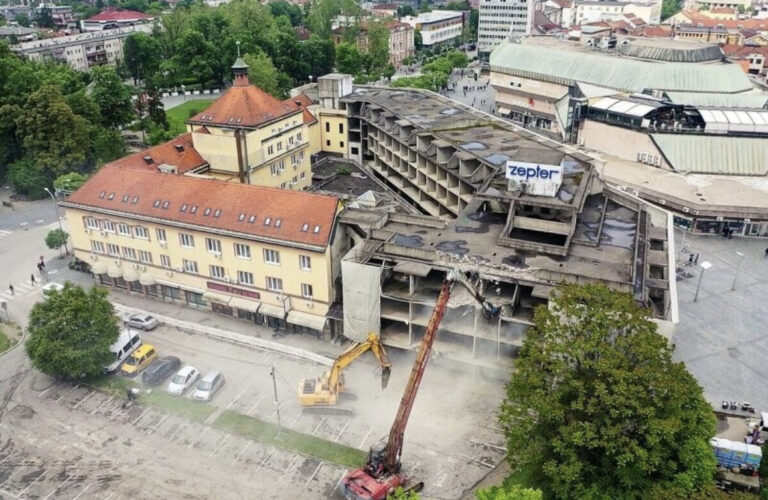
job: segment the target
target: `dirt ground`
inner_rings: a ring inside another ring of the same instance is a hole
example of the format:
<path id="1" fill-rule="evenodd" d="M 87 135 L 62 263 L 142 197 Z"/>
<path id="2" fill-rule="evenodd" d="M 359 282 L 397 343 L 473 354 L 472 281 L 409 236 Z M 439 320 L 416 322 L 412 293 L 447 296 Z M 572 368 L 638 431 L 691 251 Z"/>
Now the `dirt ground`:
<path id="1" fill-rule="evenodd" d="M 103 499 L 157 496 L 172 498 L 341 498 L 336 487 L 346 470 L 340 466 L 264 444 L 156 409 L 139 405 L 123 410 L 123 401 L 87 387 L 66 383 L 55 384 L 30 369 L 0 381 L 5 394 L 12 394 L 0 408 L 0 498 L 40 498 Z M 320 375 L 326 367 L 162 327 L 143 336 L 145 342 L 154 343 L 161 355 L 174 355 L 204 372 L 214 369 L 224 372 L 226 384 L 213 400 L 214 405 L 276 423 L 279 408 L 281 425 L 363 450 L 387 435 L 413 361 L 411 353 L 391 353 L 394 369 L 387 390 L 381 391 L 377 365 L 369 354 L 346 370 L 347 384 L 354 396 L 345 399 L 344 406 L 353 414 L 340 416 L 306 414 L 295 399 L 300 379 Z M 424 498 L 459 499 L 504 459 L 503 437 L 495 427 L 494 413 L 503 392 L 503 381 L 451 368 L 437 361 L 429 365 L 405 437 L 403 464 L 409 475 L 425 482 Z M 279 404 L 275 404 L 269 366 L 276 365 Z"/>

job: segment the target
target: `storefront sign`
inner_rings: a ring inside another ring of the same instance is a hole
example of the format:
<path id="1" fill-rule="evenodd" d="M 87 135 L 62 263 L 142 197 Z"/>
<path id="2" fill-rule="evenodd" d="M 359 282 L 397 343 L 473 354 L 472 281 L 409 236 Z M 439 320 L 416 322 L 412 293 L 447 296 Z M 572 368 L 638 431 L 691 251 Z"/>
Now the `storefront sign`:
<path id="1" fill-rule="evenodd" d="M 526 194 L 554 197 L 561 185 L 563 176 L 563 166 L 535 164 L 513 161 L 507 161 L 506 176 L 513 184 L 524 186 Z"/>
<path id="2" fill-rule="evenodd" d="M 258 292 L 236 288 L 228 285 L 208 281 L 206 283 L 208 289 L 219 291 L 231 294 L 254 299 L 260 299 L 260 295 Z"/>

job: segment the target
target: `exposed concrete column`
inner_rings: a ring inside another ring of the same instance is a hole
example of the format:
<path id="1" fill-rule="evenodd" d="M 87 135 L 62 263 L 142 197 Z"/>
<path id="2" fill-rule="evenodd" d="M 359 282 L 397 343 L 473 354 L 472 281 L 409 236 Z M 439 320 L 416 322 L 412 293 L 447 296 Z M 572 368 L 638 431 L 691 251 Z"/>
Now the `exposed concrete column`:
<path id="1" fill-rule="evenodd" d="M 413 331 L 413 301 L 409 299 L 409 305 L 408 328 L 408 342 L 409 348 L 413 343 L 412 339 Z M 414 275 L 410 274 L 409 277 L 409 296 L 412 297 L 415 291 L 415 280 Z"/>

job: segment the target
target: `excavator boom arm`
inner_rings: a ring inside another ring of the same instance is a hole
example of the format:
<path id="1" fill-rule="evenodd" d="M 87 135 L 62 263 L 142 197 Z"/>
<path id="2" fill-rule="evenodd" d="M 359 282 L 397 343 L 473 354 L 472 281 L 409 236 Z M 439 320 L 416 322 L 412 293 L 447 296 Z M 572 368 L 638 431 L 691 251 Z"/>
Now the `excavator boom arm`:
<path id="1" fill-rule="evenodd" d="M 385 378 L 388 382 L 390 364 L 386 352 L 383 347 L 377 334 L 370 332 L 366 341 L 354 345 L 338 357 L 334 362 L 329 373 L 328 383 L 331 390 L 337 388 L 339 384 L 342 372 L 347 366 L 360 356 L 370 349 L 371 349 L 382 367 L 383 371 L 382 382 L 384 388 L 386 385 Z"/>

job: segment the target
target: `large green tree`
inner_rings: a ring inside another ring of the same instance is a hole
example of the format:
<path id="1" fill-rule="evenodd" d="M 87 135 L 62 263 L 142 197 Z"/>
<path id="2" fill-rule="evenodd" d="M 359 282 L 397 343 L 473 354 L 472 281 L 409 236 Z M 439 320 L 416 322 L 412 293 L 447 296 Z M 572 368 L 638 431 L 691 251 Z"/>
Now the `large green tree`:
<path id="1" fill-rule="evenodd" d="M 90 87 L 91 97 L 98 107 L 102 125 L 113 129 L 135 120 L 135 115 L 131 98 L 131 91 L 118 76 L 113 66 L 99 66 L 91 69 L 92 82 Z"/>
<path id="2" fill-rule="evenodd" d="M 133 33 L 125 39 L 123 49 L 124 59 L 129 73 L 134 80 L 146 80 L 156 74 L 159 70 L 162 59 L 162 50 L 161 45 L 157 38 L 143 33 Z"/>
<path id="3" fill-rule="evenodd" d="M 113 359 L 114 355 L 110 353 L 109 348 L 118 338 L 119 330 L 118 321 L 106 289 L 95 286 L 88 291 L 68 281 L 61 291 L 51 291 L 45 300 L 37 303 L 30 313 L 28 328 L 30 336 L 26 344 L 26 350 L 34 366 L 46 374 L 69 379 L 78 379 L 99 374 L 103 366 Z"/>
<path id="4" fill-rule="evenodd" d="M 539 307 L 534 314 L 534 327 L 529 329 L 498 416 L 506 434 L 510 461 L 514 467 L 534 467 L 543 474 L 554 498 L 602 499 L 661 498 L 672 495 L 689 495 L 711 484 L 715 467 L 714 455 L 708 443 L 715 430 L 714 413 L 702 394 L 702 389 L 681 363 L 671 361 L 672 349 L 649 317 L 649 311 L 638 307 L 630 293 L 619 293 L 597 285 L 561 285 L 554 293 L 550 308 Z"/>
<path id="5" fill-rule="evenodd" d="M 270 57 L 260 50 L 252 54 L 245 55 L 244 60 L 249 65 L 248 72 L 250 82 L 270 94 L 277 97 L 282 97 L 280 90 L 280 85 L 278 75 L 278 71 L 275 67 Z"/>

